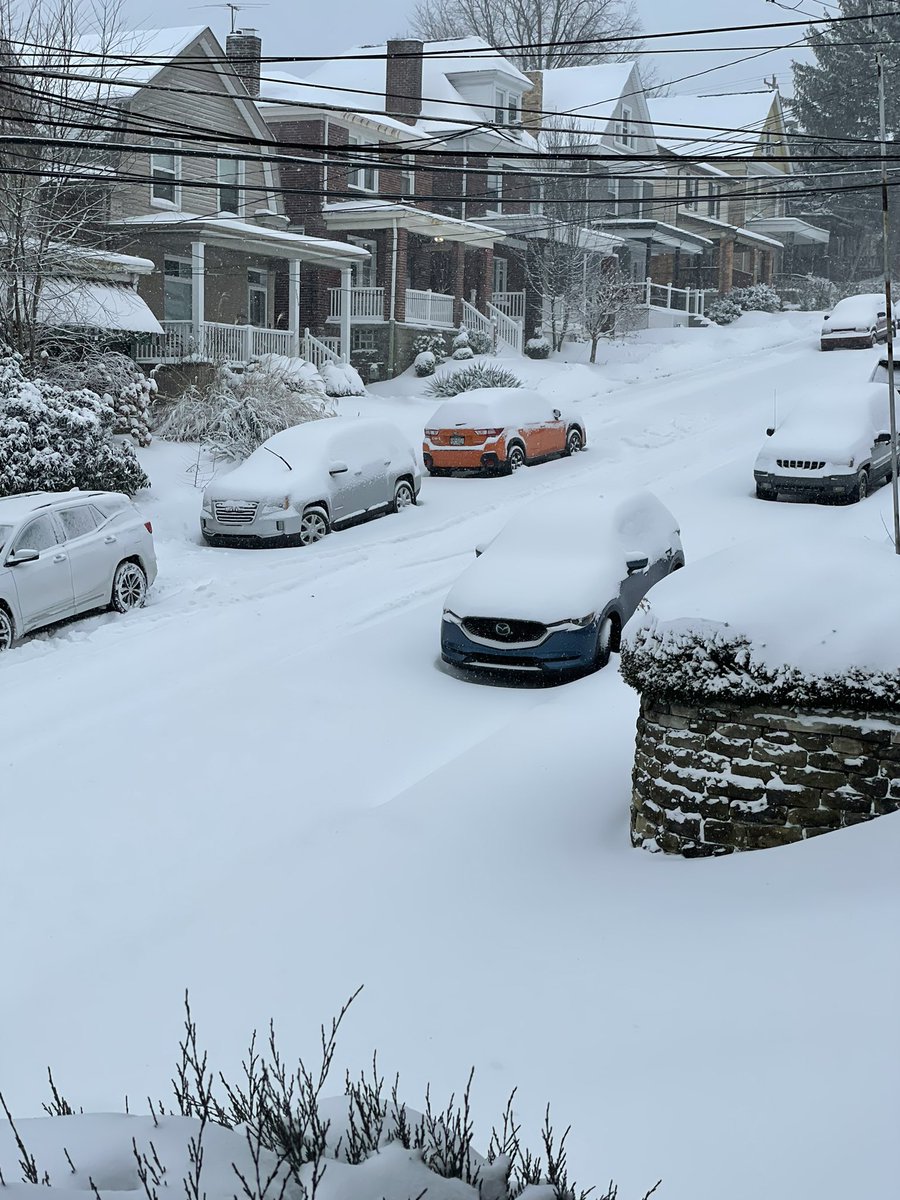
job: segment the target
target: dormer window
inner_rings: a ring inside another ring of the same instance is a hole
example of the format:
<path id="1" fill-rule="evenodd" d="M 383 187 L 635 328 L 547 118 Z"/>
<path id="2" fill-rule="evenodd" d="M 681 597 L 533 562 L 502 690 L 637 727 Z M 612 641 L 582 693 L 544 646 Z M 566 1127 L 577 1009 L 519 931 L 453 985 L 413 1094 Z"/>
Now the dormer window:
<path id="1" fill-rule="evenodd" d="M 505 89 L 497 89 L 495 95 L 495 123 L 499 125 L 505 124 L 507 120 L 507 105 L 511 98 Z"/>
<path id="2" fill-rule="evenodd" d="M 697 202 L 699 194 L 699 180 L 695 177 L 687 176 L 684 181 L 685 186 L 683 208 L 691 210 L 696 210 L 698 206 Z"/>
<path id="3" fill-rule="evenodd" d="M 508 124 L 512 126 L 517 126 L 521 124 L 521 98 L 509 92 L 507 106 Z"/>
<path id="4" fill-rule="evenodd" d="M 618 143 L 632 149 L 635 144 L 635 133 L 633 123 L 633 114 L 632 110 L 629 106 L 623 105 L 620 112 L 616 130 L 616 139 Z"/>

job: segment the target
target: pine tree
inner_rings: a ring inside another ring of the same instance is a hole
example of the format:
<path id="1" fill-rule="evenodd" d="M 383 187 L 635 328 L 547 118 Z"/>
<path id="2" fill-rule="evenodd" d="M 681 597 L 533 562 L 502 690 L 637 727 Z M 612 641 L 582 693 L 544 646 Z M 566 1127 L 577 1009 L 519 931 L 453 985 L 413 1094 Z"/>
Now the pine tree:
<path id="1" fill-rule="evenodd" d="M 880 50 L 885 70 L 886 128 L 888 142 L 900 140 L 900 16 L 874 16 L 871 21 L 846 22 L 810 27 L 806 34 L 815 63 L 794 63 L 793 117 L 804 135 L 795 148 L 809 172 L 825 173 L 825 177 L 811 181 L 811 186 L 837 189 L 809 197 L 805 211 L 834 216 L 831 252 L 834 273 L 849 281 L 879 273 L 881 261 L 881 218 L 880 163 L 859 161 L 879 152 L 879 113 L 875 53 Z M 868 0 L 839 0 L 840 17 L 868 16 L 871 6 Z M 893 218 L 894 238 L 893 257 L 900 248 L 900 230 Z M 859 185 L 873 185 L 854 190 L 836 190 Z M 896 202 L 890 189 L 892 217 Z"/>

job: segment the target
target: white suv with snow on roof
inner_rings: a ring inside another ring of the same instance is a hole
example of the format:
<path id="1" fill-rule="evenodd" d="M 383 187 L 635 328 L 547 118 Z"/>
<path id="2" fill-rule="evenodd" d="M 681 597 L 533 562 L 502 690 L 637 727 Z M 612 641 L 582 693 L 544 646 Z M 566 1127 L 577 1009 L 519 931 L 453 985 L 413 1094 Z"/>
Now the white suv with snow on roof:
<path id="1" fill-rule="evenodd" d="M 117 493 L 72 491 L 64 493 L 38 492 L 0 498 L 0 652 L 26 633 L 86 612 L 106 607 L 122 612 L 143 606 L 157 569 L 151 526 L 126 496 Z"/>

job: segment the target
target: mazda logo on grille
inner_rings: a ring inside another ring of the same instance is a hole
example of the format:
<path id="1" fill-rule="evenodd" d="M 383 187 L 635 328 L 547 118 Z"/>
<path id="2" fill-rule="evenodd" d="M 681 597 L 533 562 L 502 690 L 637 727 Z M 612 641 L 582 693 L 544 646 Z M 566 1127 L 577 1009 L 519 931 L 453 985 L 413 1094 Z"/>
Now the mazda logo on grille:
<path id="1" fill-rule="evenodd" d="M 495 625 L 495 632 L 500 636 L 508 636 L 511 632 L 511 626 L 505 622 L 500 622 Z"/>

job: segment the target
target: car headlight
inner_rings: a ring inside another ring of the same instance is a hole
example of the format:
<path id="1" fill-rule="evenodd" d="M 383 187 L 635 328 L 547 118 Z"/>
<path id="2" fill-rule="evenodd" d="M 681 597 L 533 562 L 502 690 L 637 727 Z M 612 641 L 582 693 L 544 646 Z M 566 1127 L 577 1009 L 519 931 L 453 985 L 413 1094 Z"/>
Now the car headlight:
<path id="1" fill-rule="evenodd" d="M 211 499 L 204 495 L 202 502 L 202 512 L 211 515 L 213 514 L 213 503 Z"/>
<path id="2" fill-rule="evenodd" d="M 281 501 L 265 501 L 261 506 L 261 513 L 264 515 L 283 512 L 290 507 L 290 498 L 286 496 Z"/>
<path id="3" fill-rule="evenodd" d="M 591 625 L 596 619 L 596 613 L 592 612 L 582 617 L 575 618 L 575 617 L 553 623 L 547 627 L 552 628 L 569 627 L 573 626 L 581 628 L 585 628 Z"/>

